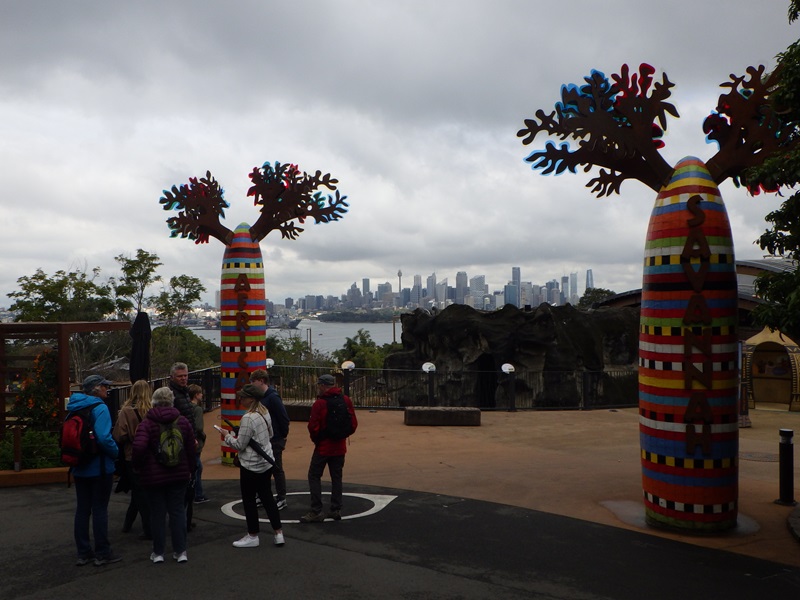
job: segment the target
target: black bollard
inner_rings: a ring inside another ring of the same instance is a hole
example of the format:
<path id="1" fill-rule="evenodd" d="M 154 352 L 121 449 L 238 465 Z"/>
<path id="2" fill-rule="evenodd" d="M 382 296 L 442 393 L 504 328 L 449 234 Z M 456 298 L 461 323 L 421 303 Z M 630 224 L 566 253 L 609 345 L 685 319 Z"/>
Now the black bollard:
<path id="1" fill-rule="evenodd" d="M 785 429 L 780 429 L 779 460 L 779 486 L 780 498 L 774 502 L 781 505 L 793 506 L 797 504 L 793 497 L 794 489 L 793 475 L 794 471 L 793 444 L 792 440 L 793 434 L 793 430 Z"/>

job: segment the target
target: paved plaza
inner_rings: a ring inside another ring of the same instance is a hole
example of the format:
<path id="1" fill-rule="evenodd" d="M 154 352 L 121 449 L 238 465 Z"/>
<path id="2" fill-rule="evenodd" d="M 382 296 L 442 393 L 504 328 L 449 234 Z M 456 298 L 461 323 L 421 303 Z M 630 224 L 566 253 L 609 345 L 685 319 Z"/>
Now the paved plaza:
<path id="1" fill-rule="evenodd" d="M 148 543 L 137 539 L 137 528 L 127 535 L 119 532 L 128 497 L 114 494 L 110 507 L 112 543 L 125 560 L 105 567 L 75 567 L 71 530 L 75 491 L 62 484 L 0 489 L 0 532 L 3 573 L 0 598 L 166 598 L 178 595 L 222 599 L 247 596 L 285 598 L 421 598 L 668 599 L 679 597 L 769 598 L 800 591 L 800 546 L 786 523 L 796 509 L 773 503 L 779 494 L 778 429 L 800 430 L 800 415 L 779 411 L 752 411 L 752 427 L 740 431 L 740 526 L 735 532 L 716 536 L 692 536 L 651 529 L 643 523 L 636 409 L 581 412 L 485 412 L 480 427 L 407 427 L 400 412 L 358 412 L 360 427 L 350 443 L 346 466 L 344 520 L 302 525 L 295 521 L 308 509 L 305 476 L 312 449 L 303 422 L 293 423 L 284 459 L 289 481 L 289 506 L 283 513 L 286 546 L 274 548 L 264 522 L 259 549 L 235 549 L 230 544 L 244 533 L 236 470 L 219 464 L 212 435 L 204 455 L 206 492 L 212 501 L 195 507 L 196 529 L 189 535 L 189 564 L 150 564 Z M 207 430 L 218 417 L 218 411 L 207 414 Z"/>

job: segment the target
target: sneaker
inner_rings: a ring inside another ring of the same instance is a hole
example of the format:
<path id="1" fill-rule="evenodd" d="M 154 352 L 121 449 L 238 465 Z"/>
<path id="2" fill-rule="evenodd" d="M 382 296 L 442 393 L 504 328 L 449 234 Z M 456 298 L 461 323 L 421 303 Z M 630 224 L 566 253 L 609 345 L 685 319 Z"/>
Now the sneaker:
<path id="1" fill-rule="evenodd" d="M 233 547 L 243 548 L 258 547 L 260 543 L 258 535 L 252 536 L 249 533 L 239 540 L 233 542 Z"/>
<path id="2" fill-rule="evenodd" d="M 113 553 L 103 557 L 96 557 L 94 561 L 95 566 L 102 566 L 118 562 L 122 560 L 122 557 L 115 555 Z"/>
<path id="3" fill-rule="evenodd" d="M 304 523 L 323 522 L 325 518 L 323 514 L 319 512 L 310 511 L 304 515 L 300 517 L 300 522 Z"/>
<path id="4" fill-rule="evenodd" d="M 201 504 L 209 501 L 209 498 L 205 497 L 196 498 L 194 499 L 194 503 L 197 504 Z"/>
<path id="5" fill-rule="evenodd" d="M 278 546 L 282 546 L 286 543 L 285 542 L 284 536 L 282 532 L 279 532 L 274 534 L 274 545 Z"/>
<path id="6" fill-rule="evenodd" d="M 342 517 L 341 518 L 341 514 L 339 510 L 333 510 L 328 513 L 327 512 L 326 518 L 329 518 L 334 520 L 335 521 L 340 521 Z"/>
<path id="7" fill-rule="evenodd" d="M 184 563 L 188 562 L 188 558 L 187 553 L 188 552 L 184 551 L 180 553 L 173 553 L 173 558 L 179 563 Z"/>
<path id="8" fill-rule="evenodd" d="M 79 557 L 76 561 L 76 566 L 84 566 L 88 564 L 94 560 L 94 557 L 90 556 L 86 557 Z"/>
<path id="9" fill-rule="evenodd" d="M 283 510 L 287 507 L 287 503 L 286 499 L 281 499 L 277 501 L 277 507 L 279 510 Z"/>
<path id="10" fill-rule="evenodd" d="M 164 556 L 162 555 L 158 555 L 154 553 L 151 553 L 150 558 L 151 561 L 155 564 L 164 562 Z"/>

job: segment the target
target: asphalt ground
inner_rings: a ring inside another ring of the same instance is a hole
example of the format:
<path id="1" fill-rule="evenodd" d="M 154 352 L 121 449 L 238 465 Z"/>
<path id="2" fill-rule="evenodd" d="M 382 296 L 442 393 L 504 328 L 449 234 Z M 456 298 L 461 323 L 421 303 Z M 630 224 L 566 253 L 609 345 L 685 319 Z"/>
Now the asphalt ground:
<path id="1" fill-rule="evenodd" d="M 779 411 L 752 411 L 753 427 L 740 430 L 740 526 L 732 533 L 700 537 L 647 528 L 642 517 L 636 409 L 618 411 L 483 413 L 481 427 L 409 427 L 402 424 L 402 412 L 358 412 L 360 426 L 350 443 L 346 466 L 344 520 L 305 525 L 295 522 L 309 508 L 305 475 L 312 448 L 302 422 L 293 424 L 284 458 L 290 489 L 289 506 L 283 513 L 286 546 L 274 547 L 265 521 L 259 549 L 237 549 L 230 545 L 244 533 L 236 470 L 219 464 L 212 435 L 204 455 L 206 493 L 212 500 L 194 507 L 196 527 L 189 536 L 188 564 L 151 565 L 149 543 L 137 539 L 138 528 L 127 534 L 119 532 L 129 497 L 113 494 L 110 506 L 111 544 L 124 560 L 113 565 L 76 567 L 72 528 L 75 491 L 61 484 L 0 489 L 0 598 L 173 598 L 178 595 L 205 598 L 446 598 L 637 599 L 775 597 L 800 591 L 800 547 L 787 524 L 795 508 L 778 505 L 778 430 L 800 426 L 800 415 Z M 206 419 L 209 426 L 218 416 L 210 412 Z"/>

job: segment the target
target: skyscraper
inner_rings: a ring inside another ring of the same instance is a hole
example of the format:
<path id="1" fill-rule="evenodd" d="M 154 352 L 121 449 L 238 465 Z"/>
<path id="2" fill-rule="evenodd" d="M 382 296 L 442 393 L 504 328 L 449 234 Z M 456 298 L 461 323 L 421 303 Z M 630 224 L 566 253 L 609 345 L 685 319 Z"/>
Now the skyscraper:
<path id="1" fill-rule="evenodd" d="M 561 299 L 562 297 L 561 304 L 563 305 L 570 301 L 570 293 L 569 276 L 562 276 L 561 281 Z"/>
<path id="2" fill-rule="evenodd" d="M 514 301 L 514 305 L 518 307 L 520 306 L 520 302 L 521 280 L 521 267 L 512 267 L 512 283 L 516 288 L 517 292 L 517 296 Z"/>
<path id="3" fill-rule="evenodd" d="M 432 299 L 436 300 L 436 276 L 435 272 L 427 277 L 426 284 L 426 296 Z"/>
<path id="4" fill-rule="evenodd" d="M 578 275 L 576 271 L 570 274 L 570 301 L 573 305 L 577 305 L 579 299 L 577 285 L 577 279 Z"/>
<path id="5" fill-rule="evenodd" d="M 365 298 L 369 295 L 370 291 L 370 279 L 368 278 L 363 278 L 362 281 L 362 294 Z"/>
<path id="6" fill-rule="evenodd" d="M 485 275 L 480 275 L 474 277 L 470 279 L 470 294 L 475 298 L 481 298 L 488 293 L 488 290 L 485 281 Z"/>
<path id="7" fill-rule="evenodd" d="M 457 272 L 456 279 L 455 302 L 457 304 L 464 304 L 464 298 L 469 292 L 468 280 L 467 273 L 463 271 Z"/>
<path id="8" fill-rule="evenodd" d="M 587 269 L 586 274 L 586 290 L 591 289 L 589 288 L 594 288 L 594 285 L 592 269 Z"/>

